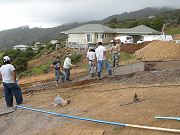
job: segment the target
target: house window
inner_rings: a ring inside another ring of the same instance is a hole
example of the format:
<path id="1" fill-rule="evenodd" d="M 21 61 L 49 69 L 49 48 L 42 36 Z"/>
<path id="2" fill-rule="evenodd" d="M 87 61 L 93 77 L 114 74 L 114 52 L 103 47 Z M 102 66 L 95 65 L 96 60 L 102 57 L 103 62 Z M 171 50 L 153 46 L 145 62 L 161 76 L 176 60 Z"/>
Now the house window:
<path id="1" fill-rule="evenodd" d="M 102 39 L 104 39 L 104 34 L 102 34 Z"/>
<path id="2" fill-rule="evenodd" d="M 104 34 L 104 38 L 106 39 L 106 34 Z"/>
<path id="3" fill-rule="evenodd" d="M 92 34 L 87 34 L 87 42 L 92 42 Z"/>

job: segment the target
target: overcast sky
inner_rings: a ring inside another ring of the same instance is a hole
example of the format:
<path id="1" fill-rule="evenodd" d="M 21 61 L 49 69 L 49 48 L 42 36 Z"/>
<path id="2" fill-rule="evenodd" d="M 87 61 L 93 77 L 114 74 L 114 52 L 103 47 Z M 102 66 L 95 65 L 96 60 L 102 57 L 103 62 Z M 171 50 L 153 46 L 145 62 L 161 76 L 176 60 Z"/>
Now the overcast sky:
<path id="1" fill-rule="evenodd" d="M 134 11 L 148 7 L 172 7 L 180 9 L 180 0 L 0 0 L 0 30 L 3 30 L 28 25 L 31 27 L 51 27 L 58 26 L 65 23 L 80 22 L 94 20 L 98 20 L 103 19 L 111 15 L 116 14 L 120 14 L 126 12 Z"/>

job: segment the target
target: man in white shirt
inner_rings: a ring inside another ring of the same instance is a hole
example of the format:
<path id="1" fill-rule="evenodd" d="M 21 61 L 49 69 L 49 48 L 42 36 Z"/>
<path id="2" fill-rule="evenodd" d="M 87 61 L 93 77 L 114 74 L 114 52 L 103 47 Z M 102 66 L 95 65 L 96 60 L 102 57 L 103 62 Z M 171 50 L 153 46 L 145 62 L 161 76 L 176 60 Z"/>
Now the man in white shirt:
<path id="1" fill-rule="evenodd" d="M 70 59 L 71 55 L 72 54 L 68 53 L 66 59 L 65 59 L 63 67 L 65 72 L 66 76 L 65 80 L 68 81 L 70 81 L 70 71 L 71 67 L 75 66 L 72 64 L 71 63 L 71 57 Z"/>
<path id="2" fill-rule="evenodd" d="M 0 75 L 1 73 L 4 88 L 5 100 L 8 107 L 13 107 L 13 94 L 15 97 L 17 105 L 22 104 L 23 100 L 23 99 L 20 87 L 19 86 L 16 81 L 16 74 L 14 66 L 11 64 L 10 63 L 10 58 L 8 56 L 4 56 L 3 59 L 3 64 L 0 69 Z"/>
<path id="3" fill-rule="evenodd" d="M 101 72 L 104 64 L 105 62 L 107 73 L 108 71 L 108 75 L 111 76 L 112 75 L 111 66 L 107 59 L 106 54 L 106 49 L 102 44 L 102 42 L 98 42 L 98 46 L 95 50 L 96 57 L 97 61 L 97 65 L 98 69 L 97 70 L 99 80 L 101 76 Z"/>
<path id="4" fill-rule="evenodd" d="M 89 70 L 91 78 L 93 78 L 96 71 L 95 63 L 96 61 L 96 57 L 94 48 L 90 47 L 89 48 L 89 49 L 87 53 L 86 57 L 88 61 Z"/>

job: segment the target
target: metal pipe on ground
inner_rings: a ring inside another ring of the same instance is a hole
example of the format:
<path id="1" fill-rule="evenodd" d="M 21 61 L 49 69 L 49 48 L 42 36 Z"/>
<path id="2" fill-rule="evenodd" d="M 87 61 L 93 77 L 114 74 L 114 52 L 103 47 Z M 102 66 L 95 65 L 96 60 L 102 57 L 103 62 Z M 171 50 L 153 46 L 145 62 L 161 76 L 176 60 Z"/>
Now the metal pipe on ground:
<path id="1" fill-rule="evenodd" d="M 113 122 L 106 121 L 94 119 L 86 118 L 76 116 L 72 116 L 64 114 L 61 114 L 53 112 L 46 111 L 44 110 L 36 109 L 28 107 L 16 105 L 15 108 L 20 109 L 30 110 L 32 111 L 44 113 L 58 116 L 63 117 L 69 118 L 82 120 L 85 121 L 89 121 L 99 123 L 114 125 L 121 126 L 131 127 L 143 129 L 155 130 L 160 131 L 172 132 L 176 133 L 180 133 L 180 130 L 178 129 L 176 129 L 162 128 L 156 127 L 144 126 L 140 125 L 124 124 L 123 123 Z"/>
<path id="2" fill-rule="evenodd" d="M 175 120 L 180 121 L 180 117 L 162 117 L 156 116 L 155 119 L 170 120 Z"/>

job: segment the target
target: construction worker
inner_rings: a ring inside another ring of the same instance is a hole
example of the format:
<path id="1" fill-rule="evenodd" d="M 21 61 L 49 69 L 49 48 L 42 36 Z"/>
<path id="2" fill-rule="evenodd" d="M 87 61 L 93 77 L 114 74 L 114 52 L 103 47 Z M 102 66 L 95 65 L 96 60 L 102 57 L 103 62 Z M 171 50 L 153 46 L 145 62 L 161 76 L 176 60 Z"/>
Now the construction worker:
<path id="1" fill-rule="evenodd" d="M 101 79 L 101 74 L 103 67 L 104 63 L 106 65 L 106 69 L 108 73 L 109 76 L 113 75 L 112 74 L 111 66 L 107 58 L 106 53 L 106 49 L 103 45 L 102 42 L 98 42 L 98 46 L 95 50 L 96 57 L 97 61 L 97 67 L 98 79 Z"/>
<path id="2" fill-rule="evenodd" d="M 60 58 L 59 57 L 55 57 L 54 55 L 54 58 L 53 56 L 54 60 L 52 64 L 51 63 L 51 67 L 54 67 L 55 78 L 56 82 L 56 86 L 58 86 L 60 77 L 61 75 L 62 82 L 64 82 L 65 76 L 61 70 L 61 65 Z"/>
<path id="3" fill-rule="evenodd" d="M 71 67 L 75 67 L 74 66 L 71 62 L 71 55 L 72 54 L 68 53 L 66 58 L 64 62 L 63 68 L 65 72 L 66 76 L 65 80 L 67 81 L 71 81 L 70 78 L 70 71 Z"/>
<path id="4" fill-rule="evenodd" d="M 88 68 L 91 78 L 93 78 L 96 71 L 96 65 L 95 67 L 96 63 L 95 49 L 93 47 L 89 47 L 86 57 L 83 61 L 82 63 L 84 63 L 85 60 L 89 61 L 88 62 Z"/>
<path id="5" fill-rule="evenodd" d="M 17 85 L 16 77 L 16 73 L 15 68 L 11 63 L 10 58 L 8 56 L 4 56 L 3 59 L 3 64 L 0 69 L 0 72 L 2 79 L 4 89 L 5 99 L 7 106 L 8 107 L 13 107 L 13 94 L 16 100 L 16 104 L 19 105 L 23 103 L 23 99 L 21 90 L 18 84 Z"/>
<path id="6" fill-rule="evenodd" d="M 120 50 L 120 40 L 117 39 L 116 41 L 115 39 L 112 45 L 111 51 L 112 53 L 112 57 L 113 67 L 117 67 L 119 62 Z"/>

